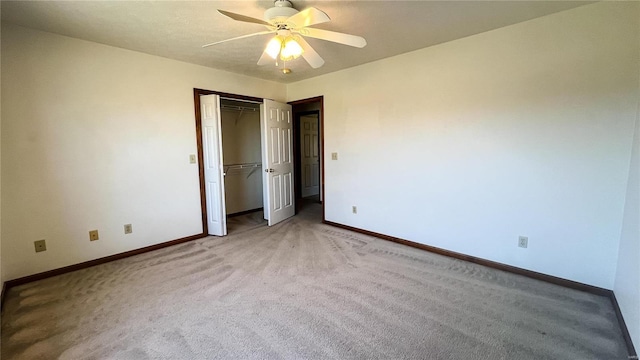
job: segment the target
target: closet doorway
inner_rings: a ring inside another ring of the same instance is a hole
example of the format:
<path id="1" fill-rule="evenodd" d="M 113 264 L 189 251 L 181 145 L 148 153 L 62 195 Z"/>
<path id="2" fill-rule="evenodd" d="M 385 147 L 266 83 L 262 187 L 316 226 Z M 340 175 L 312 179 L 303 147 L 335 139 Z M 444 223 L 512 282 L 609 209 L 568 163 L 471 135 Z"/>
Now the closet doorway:
<path id="1" fill-rule="evenodd" d="M 223 167 L 224 171 L 226 210 L 228 216 L 236 215 L 263 210 L 262 156 L 261 149 L 260 118 L 260 104 L 220 98 L 221 120 L 222 149 L 224 162 Z"/>
<path id="2" fill-rule="evenodd" d="M 227 229 L 229 234 L 249 228 L 267 225 L 263 211 L 263 181 L 261 136 L 260 123 L 260 104 L 232 99 L 220 98 L 220 111 L 224 180 L 225 200 L 227 219 Z"/>
<path id="3" fill-rule="evenodd" d="M 266 225 L 272 226 L 294 215 L 295 211 L 293 147 L 293 119 L 290 105 L 267 99 L 263 99 L 199 89 L 194 89 L 194 95 L 200 186 L 203 232 L 210 235 L 224 236 L 233 229 L 227 228 L 228 216 L 253 214 L 254 219 L 250 221 L 250 227 Z"/>

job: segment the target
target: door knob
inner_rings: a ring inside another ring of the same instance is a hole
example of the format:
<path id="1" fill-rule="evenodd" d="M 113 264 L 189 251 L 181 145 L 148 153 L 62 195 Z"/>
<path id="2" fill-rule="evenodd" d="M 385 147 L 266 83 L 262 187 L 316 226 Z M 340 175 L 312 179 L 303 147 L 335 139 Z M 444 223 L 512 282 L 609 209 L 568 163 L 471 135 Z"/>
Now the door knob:
<path id="1" fill-rule="evenodd" d="M 272 173 L 274 172 L 274 169 L 265 169 L 265 172 Z"/>

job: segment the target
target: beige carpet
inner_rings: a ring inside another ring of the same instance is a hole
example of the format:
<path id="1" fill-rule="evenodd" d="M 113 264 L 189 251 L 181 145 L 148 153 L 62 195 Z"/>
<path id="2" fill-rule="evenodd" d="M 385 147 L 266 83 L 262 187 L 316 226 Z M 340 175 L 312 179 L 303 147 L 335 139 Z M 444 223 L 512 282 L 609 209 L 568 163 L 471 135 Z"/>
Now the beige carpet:
<path id="1" fill-rule="evenodd" d="M 627 359 L 624 343 L 611 305 L 608 299 L 468 263 L 320 224 L 318 220 L 320 205 L 307 206 L 304 213 L 270 229 L 262 225 L 261 214 L 250 214 L 245 224 L 238 223 L 228 237 L 203 239 L 13 288 L 8 294 L 2 318 L 2 359 L 417 359 Z"/>

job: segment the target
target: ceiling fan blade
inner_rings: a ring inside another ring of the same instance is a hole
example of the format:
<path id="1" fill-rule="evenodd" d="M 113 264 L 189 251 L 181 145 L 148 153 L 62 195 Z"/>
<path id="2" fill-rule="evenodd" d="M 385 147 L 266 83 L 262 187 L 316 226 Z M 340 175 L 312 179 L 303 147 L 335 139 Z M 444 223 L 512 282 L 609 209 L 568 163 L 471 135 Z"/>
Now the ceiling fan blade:
<path id="1" fill-rule="evenodd" d="M 201 47 L 203 48 L 214 45 L 230 41 L 246 38 L 259 35 L 271 34 L 276 32 L 276 30 L 267 30 L 269 31 L 264 31 L 241 36 L 216 42 L 204 45 Z"/>
<path id="2" fill-rule="evenodd" d="M 221 14 L 226 16 L 234 20 L 245 22 L 254 23 L 272 27 L 273 25 L 263 20 L 243 15 L 226 11 L 218 9 L 217 11 Z"/>
<path id="3" fill-rule="evenodd" d="M 302 56 L 309 64 L 313 68 L 318 68 L 322 66 L 325 62 L 320 56 L 308 43 L 304 38 L 300 37 L 296 37 L 296 40 L 300 45 L 304 51 Z"/>
<path id="4" fill-rule="evenodd" d="M 286 22 L 291 24 L 293 28 L 301 28 L 313 25 L 327 22 L 331 20 L 327 14 L 320 10 L 314 7 L 310 7 L 288 18 Z"/>
<path id="5" fill-rule="evenodd" d="M 338 43 L 351 46 L 360 48 L 365 47 L 367 43 L 365 39 L 359 36 L 325 30 L 312 28 L 304 28 L 297 31 L 301 35 L 319 39 Z"/>
<path id="6" fill-rule="evenodd" d="M 257 65 L 261 66 L 266 65 L 270 63 L 275 63 L 275 60 L 270 56 L 268 54 L 265 49 L 262 54 L 257 63 Z"/>

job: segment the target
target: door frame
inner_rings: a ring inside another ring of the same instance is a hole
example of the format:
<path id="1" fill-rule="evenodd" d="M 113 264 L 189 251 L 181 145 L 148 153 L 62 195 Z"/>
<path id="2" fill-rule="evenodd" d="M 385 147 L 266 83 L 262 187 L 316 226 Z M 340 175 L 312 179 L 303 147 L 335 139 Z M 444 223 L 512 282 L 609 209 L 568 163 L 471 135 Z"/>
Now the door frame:
<path id="1" fill-rule="evenodd" d="M 300 127 L 300 116 L 306 113 L 315 113 L 319 111 L 320 154 L 321 158 L 320 175 L 320 182 L 322 198 L 321 207 L 322 205 L 322 222 L 326 222 L 325 215 L 326 194 L 325 189 L 325 160 L 324 152 L 325 148 L 324 143 L 324 96 L 320 96 L 304 99 L 288 102 L 292 106 L 292 110 L 294 122 L 293 126 L 294 146 L 294 171 L 296 178 L 294 182 L 294 192 L 296 199 L 296 214 L 298 213 L 301 196 L 301 174 L 300 143 L 299 139 Z M 296 111 L 296 105 L 301 105 L 318 102 L 320 110 L 304 111 Z"/>
<path id="2" fill-rule="evenodd" d="M 264 99 L 260 98 L 234 94 L 202 89 L 194 88 L 194 101 L 195 113 L 196 135 L 197 153 L 200 191 L 201 211 L 201 218 L 203 230 L 203 234 L 209 235 L 207 220 L 206 196 L 204 170 L 204 155 L 202 139 L 201 110 L 200 95 L 217 95 L 226 98 L 256 102 L 263 102 Z"/>

